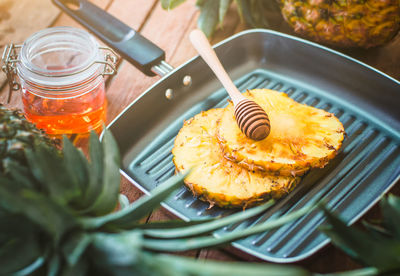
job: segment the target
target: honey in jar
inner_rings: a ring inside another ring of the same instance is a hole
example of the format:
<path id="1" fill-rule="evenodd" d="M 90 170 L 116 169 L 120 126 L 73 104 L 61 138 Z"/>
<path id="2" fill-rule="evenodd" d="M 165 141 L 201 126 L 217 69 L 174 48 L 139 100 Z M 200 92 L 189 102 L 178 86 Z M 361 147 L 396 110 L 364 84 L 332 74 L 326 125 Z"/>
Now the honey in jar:
<path id="1" fill-rule="evenodd" d="M 67 134 L 83 134 L 93 130 L 100 131 L 105 121 L 107 101 L 106 103 L 104 75 L 113 74 L 114 70 L 110 73 L 109 66 L 113 69 L 113 63 L 108 62 L 109 55 L 104 56 L 104 48 L 100 48 L 98 43 L 94 37 L 85 31 L 70 27 L 56 27 L 43 30 L 33 35 L 25 41 L 20 50 L 16 67 L 22 93 L 22 99 L 25 116 L 38 127 L 52 135 Z"/>

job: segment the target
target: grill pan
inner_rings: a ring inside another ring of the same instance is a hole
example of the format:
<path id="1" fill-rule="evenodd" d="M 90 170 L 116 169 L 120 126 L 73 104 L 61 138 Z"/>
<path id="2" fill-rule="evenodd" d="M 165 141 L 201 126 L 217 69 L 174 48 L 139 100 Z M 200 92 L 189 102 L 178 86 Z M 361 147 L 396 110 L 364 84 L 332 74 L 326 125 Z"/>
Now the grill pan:
<path id="1" fill-rule="evenodd" d="M 314 169 L 305 176 L 295 189 L 263 214 L 253 219 L 218 230 L 214 235 L 220 236 L 276 217 L 314 203 L 322 199 L 349 224 L 353 223 L 372 207 L 400 178 L 400 82 L 369 66 L 333 50 L 308 41 L 270 30 L 250 30 L 238 34 L 216 45 L 215 50 L 227 71 L 241 91 L 256 88 L 267 88 L 285 92 L 296 101 L 334 113 L 344 125 L 347 135 L 337 156 L 324 169 Z M 227 94 L 202 59 L 195 57 L 167 74 L 127 107 L 109 126 L 119 145 L 122 157 L 121 173 L 146 194 L 174 174 L 171 151 L 175 137 L 185 120 L 204 110 L 216 107 L 224 107 L 227 103 Z M 319 232 L 317 227 L 325 222 L 319 211 L 314 211 L 301 218 L 276 229 L 235 242 L 234 246 L 247 253 L 268 261 L 287 263 L 302 260 L 316 252 L 329 242 L 328 238 Z M 140 40 L 139 45 L 129 44 L 131 39 L 126 39 L 131 29 L 102 10 L 83 0 L 77 1 L 79 9 L 71 10 L 60 0 L 52 1 L 84 25 L 146 73 L 169 71 L 163 60 L 163 51 L 135 33 L 133 37 Z M 163 203 L 164 207 L 182 219 L 187 220 L 225 215 L 235 212 L 215 207 L 209 209 L 207 204 L 193 197 L 187 189 L 182 187 Z M 144 40 L 147 44 L 139 54 L 141 61 L 132 61 L 132 55 L 136 55 Z M 187 74 L 193 78 L 190 86 L 182 85 L 182 80 Z M 165 97 L 165 91 L 172 88 L 174 99 L 170 100 Z M 142 61 L 150 56 L 149 62 Z"/>

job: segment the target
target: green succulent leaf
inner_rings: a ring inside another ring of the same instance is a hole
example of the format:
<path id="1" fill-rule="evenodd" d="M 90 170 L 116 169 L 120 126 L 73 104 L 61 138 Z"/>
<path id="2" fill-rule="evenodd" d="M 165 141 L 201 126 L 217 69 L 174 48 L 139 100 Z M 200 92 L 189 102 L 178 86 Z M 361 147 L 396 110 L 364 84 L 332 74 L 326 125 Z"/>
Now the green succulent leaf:
<path id="1" fill-rule="evenodd" d="M 118 199 L 120 183 L 120 175 L 119 171 L 120 165 L 120 159 L 118 147 L 116 142 L 109 130 L 105 130 L 104 133 L 103 140 L 101 144 L 102 146 L 103 158 L 102 158 L 94 163 L 99 163 L 103 162 L 102 166 L 103 170 L 101 173 L 102 175 L 102 185 L 98 187 L 101 191 L 91 208 L 94 213 L 98 215 L 103 215 L 108 213 L 112 211 L 115 207 Z"/>
<path id="2" fill-rule="evenodd" d="M 63 234 L 75 225 L 76 223 L 75 217 L 63 206 L 56 202 L 51 198 L 35 192 L 31 190 L 18 190 L 14 189 L 12 183 L 8 180 L 5 179 L 0 186 L 0 199 L 1 197 L 0 205 L 6 210 L 11 213 L 22 215 L 40 227 L 52 237 L 55 243 L 58 243 Z"/>
<path id="3" fill-rule="evenodd" d="M 334 273 L 326 274 L 322 274 L 325 276 L 372 276 L 379 275 L 379 271 L 376 268 L 372 267 L 368 267 L 366 268 L 358 269 L 347 271 Z M 318 273 L 317 275 L 319 275 Z"/>
<path id="4" fill-rule="evenodd" d="M 270 276 L 268 275 L 290 276 L 297 275 L 295 276 L 312 275 L 302 268 L 286 265 L 285 266 L 272 264 L 225 262 L 210 261 L 194 260 L 189 258 L 167 255 L 153 255 L 145 254 L 143 260 L 144 263 L 156 263 L 157 267 L 153 265 L 153 274 L 145 274 L 148 275 L 189 275 L 194 276 L 198 275 L 241 276 L 245 275 L 248 276 Z"/>
<path id="5" fill-rule="evenodd" d="M 11 160 L 8 164 L 8 168 L 11 178 L 15 181 L 13 181 L 16 188 L 25 188 L 34 189 L 38 188 L 36 187 L 37 183 L 34 182 L 36 181 L 32 181 L 32 175 L 28 167 L 22 166 L 17 162 Z"/>
<path id="6" fill-rule="evenodd" d="M 67 261 L 69 266 L 73 267 L 77 265 L 81 257 L 90 244 L 92 240 L 92 238 L 90 234 L 83 232 L 78 232 L 80 233 L 76 233 L 69 238 L 63 245 L 63 251 L 64 257 Z"/>
<path id="7" fill-rule="evenodd" d="M 271 25 L 269 21 L 271 19 L 277 19 L 277 15 L 281 19 L 280 10 L 277 1 L 247 0 L 235 0 L 237 10 L 242 22 L 246 22 L 250 26 L 254 28 L 270 28 Z M 222 26 L 226 14 L 233 0 L 197 0 L 196 5 L 200 10 L 200 15 L 198 21 L 198 27 L 205 33 L 207 37 L 211 37 L 218 26 Z M 165 9 L 171 9 L 186 1 L 182 0 L 171 1 L 173 0 L 161 0 L 162 6 Z"/>
<path id="8" fill-rule="evenodd" d="M 187 0 L 161 0 L 162 8 L 168 10 L 173 9 L 181 4 Z"/>
<path id="9" fill-rule="evenodd" d="M 203 2 L 208 0 L 206 0 L 197 0 L 195 4 L 198 8 L 199 7 L 203 5 L 205 3 Z"/>
<path id="10" fill-rule="evenodd" d="M 144 196 L 127 207 L 123 209 L 101 217 L 94 217 L 82 218 L 81 221 L 82 226 L 87 229 L 94 229 L 106 225 L 110 228 L 117 229 L 128 229 L 137 223 L 137 221 L 150 212 L 153 208 L 158 207 L 160 203 L 164 200 L 176 189 L 181 186 L 185 175 L 175 175 L 153 190 L 149 196 Z"/>
<path id="11" fill-rule="evenodd" d="M 120 207 L 120 209 L 123 209 L 129 206 L 130 203 L 128 198 L 123 194 L 119 194 L 119 198 L 118 199 Z"/>
<path id="12" fill-rule="evenodd" d="M 26 149 L 25 154 L 32 172 L 34 176 L 40 185 L 42 190 L 47 192 L 50 197 L 61 204 L 66 204 L 72 199 L 79 195 L 79 190 L 74 184 L 73 176 L 69 174 L 64 165 L 62 157 L 58 151 L 42 143 L 38 143 L 34 149 Z"/>
<path id="13" fill-rule="evenodd" d="M 266 202 L 267 203 L 257 207 L 225 217 L 223 218 L 206 223 L 184 227 L 177 228 L 173 229 L 159 229 L 161 230 L 154 229 L 144 230 L 144 234 L 151 237 L 158 238 L 180 238 L 192 236 L 205 234 L 220 228 L 229 224 L 237 223 L 261 213 L 273 205 L 273 201 Z"/>
<path id="14" fill-rule="evenodd" d="M 2 211 L 0 214 L 0 275 L 9 275 L 27 267 L 44 254 L 43 253 L 43 249 L 37 236 L 37 228 L 31 223 L 28 220 L 22 228 L 20 222 L 25 218 L 18 215 L 8 214 Z"/>
<path id="15" fill-rule="evenodd" d="M 83 195 L 87 188 L 86 186 L 89 180 L 88 168 L 88 164 L 87 160 L 82 152 L 72 145 L 69 139 L 64 136 L 63 139 L 63 156 L 64 166 L 66 171 L 70 176 L 71 181 L 70 185 L 71 185 L 79 189 L 79 196 Z M 79 201 L 82 201 L 82 198 L 79 198 Z"/>
<path id="16" fill-rule="evenodd" d="M 219 3 L 219 22 L 217 23 L 221 24 L 223 23 L 225 16 L 228 10 L 230 5 L 231 5 L 232 0 L 220 0 Z"/>
<path id="17" fill-rule="evenodd" d="M 127 231 L 116 234 L 96 233 L 92 235 L 92 244 L 90 254 L 92 261 L 96 263 L 99 267 L 103 267 L 106 269 L 114 265 L 120 266 L 137 264 L 142 242 L 142 235 L 140 231 Z"/>
<path id="18" fill-rule="evenodd" d="M 389 195 L 386 199 L 385 197 L 381 199 L 380 204 L 382 211 L 385 223 L 385 225 L 387 228 L 392 234 L 394 236 L 400 241 L 400 198 L 396 197 L 393 195 Z"/>
<path id="19" fill-rule="evenodd" d="M 365 227 L 368 232 L 368 234 L 375 238 L 375 239 L 386 238 L 391 236 L 391 233 L 386 229 L 381 226 L 370 223 L 366 221 L 362 221 L 363 226 Z"/>
<path id="20" fill-rule="evenodd" d="M 92 131 L 90 134 L 89 143 L 89 156 L 90 160 L 89 171 L 89 180 L 87 188 L 85 192 L 83 203 L 84 201 L 86 204 L 86 209 L 80 212 L 83 214 L 90 214 L 93 210 L 93 204 L 98 198 L 102 191 L 103 177 L 103 148 L 95 132 Z"/>
<path id="21" fill-rule="evenodd" d="M 45 258 L 43 257 L 38 257 L 34 262 L 20 270 L 14 273 L 11 274 L 14 276 L 24 276 L 31 275 L 29 276 L 36 275 L 41 275 L 37 272 L 41 267 L 42 269 L 45 262 Z M 0 275 L 2 275 L 1 273 Z"/>
<path id="22" fill-rule="evenodd" d="M 89 273 L 88 274 L 89 266 L 88 261 L 85 259 L 81 259 L 74 265 L 67 265 L 63 266 L 60 276 L 81 276 L 94 275 Z M 100 274 L 95 274 L 98 275 Z"/>
<path id="23" fill-rule="evenodd" d="M 48 267 L 47 276 L 57 276 L 61 268 L 61 262 L 60 257 L 58 254 L 53 254 L 49 260 Z"/>
<path id="24" fill-rule="evenodd" d="M 245 0 L 235 0 L 237 6 L 238 12 L 239 15 L 242 22 L 247 20 L 249 17 L 248 18 L 248 13 L 249 7 L 248 9 L 247 1 Z M 250 21 L 249 24 L 251 24 Z M 251 20 L 251 17 L 250 18 Z"/>
<path id="25" fill-rule="evenodd" d="M 187 238 L 185 239 L 171 239 L 167 240 L 153 239 L 147 239 L 143 241 L 144 248 L 159 251 L 171 252 L 178 251 L 184 251 L 201 248 L 204 248 L 222 245 L 230 242 L 272 229 L 302 216 L 314 208 L 313 206 L 306 206 L 301 209 L 273 220 L 269 221 L 241 230 L 215 237 L 211 236 Z"/>
<path id="26" fill-rule="evenodd" d="M 204 32 L 207 37 L 211 37 L 218 24 L 219 20 L 219 1 L 215 0 L 203 0 L 200 7 L 201 11 L 200 15 L 198 19 L 198 27 Z"/>
<path id="27" fill-rule="evenodd" d="M 331 225 L 322 227 L 321 230 L 331 239 L 334 244 L 342 249 L 351 256 L 359 260 L 365 264 L 377 268 L 380 272 L 398 269 L 400 269 L 400 241 L 381 237 L 379 238 L 369 235 L 353 227 L 349 227 L 340 219 L 328 210 L 324 209 L 324 212 L 328 222 Z"/>

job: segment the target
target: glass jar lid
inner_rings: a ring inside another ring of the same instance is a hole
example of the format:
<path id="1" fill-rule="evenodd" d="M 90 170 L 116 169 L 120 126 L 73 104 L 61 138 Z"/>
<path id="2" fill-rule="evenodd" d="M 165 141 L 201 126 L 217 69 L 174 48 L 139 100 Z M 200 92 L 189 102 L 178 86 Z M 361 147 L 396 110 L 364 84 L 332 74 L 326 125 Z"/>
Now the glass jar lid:
<path id="1" fill-rule="evenodd" d="M 42 30 L 29 37 L 23 44 L 19 54 L 19 61 L 17 65 L 18 74 L 21 80 L 36 86 L 50 87 L 56 87 L 75 85 L 86 81 L 99 73 L 103 64 L 96 62 L 104 60 L 99 49 L 99 45 L 95 38 L 86 31 L 71 27 L 55 27 Z"/>

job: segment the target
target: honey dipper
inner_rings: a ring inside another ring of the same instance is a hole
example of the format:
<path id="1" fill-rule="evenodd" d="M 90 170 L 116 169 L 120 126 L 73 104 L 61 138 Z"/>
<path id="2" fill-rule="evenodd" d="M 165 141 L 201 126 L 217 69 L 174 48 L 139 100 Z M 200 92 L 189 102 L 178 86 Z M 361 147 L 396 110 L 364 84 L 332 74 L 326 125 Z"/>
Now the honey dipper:
<path id="1" fill-rule="evenodd" d="M 239 91 L 230 78 L 224 69 L 217 56 L 208 41 L 208 40 L 201 30 L 195 29 L 190 34 L 190 41 L 199 54 L 209 66 L 220 81 L 228 93 L 234 105 L 234 112 L 237 123 L 242 132 L 249 138 L 255 140 L 262 140 L 268 136 L 270 132 L 270 122 L 267 114 L 257 103 L 244 97 Z"/>

